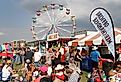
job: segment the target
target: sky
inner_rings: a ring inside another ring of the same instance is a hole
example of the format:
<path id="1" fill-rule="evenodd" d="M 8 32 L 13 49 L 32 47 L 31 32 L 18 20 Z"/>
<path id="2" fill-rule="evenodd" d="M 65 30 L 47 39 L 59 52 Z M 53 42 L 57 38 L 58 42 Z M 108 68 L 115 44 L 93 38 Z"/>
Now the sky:
<path id="1" fill-rule="evenodd" d="M 121 14 L 120 16 L 121 10 L 121 1 L 119 0 L 0 0 L 0 44 L 4 42 L 11 42 L 9 41 L 24 39 L 28 41 L 31 40 L 33 40 L 32 37 L 31 31 L 30 30 L 32 22 L 32 17 L 34 16 L 35 12 L 38 8 L 41 8 L 44 4 L 48 5 L 52 3 L 57 3 L 62 4 L 66 7 L 70 8 L 72 13 L 76 16 L 77 29 L 78 28 L 80 30 L 95 30 L 95 29 L 91 24 L 89 20 L 89 18 L 90 14 L 93 9 L 98 7 L 102 7 L 108 10 L 112 17 L 114 22 L 114 26 L 117 27 L 121 27 L 121 22 L 120 24 L 121 18 Z"/>

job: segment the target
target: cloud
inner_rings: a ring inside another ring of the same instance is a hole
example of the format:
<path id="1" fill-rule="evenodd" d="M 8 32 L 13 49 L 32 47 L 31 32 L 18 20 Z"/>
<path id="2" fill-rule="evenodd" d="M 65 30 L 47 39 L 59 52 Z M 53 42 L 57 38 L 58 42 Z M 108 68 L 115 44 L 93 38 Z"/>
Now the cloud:
<path id="1" fill-rule="evenodd" d="M 2 32 L 0 32 L 0 35 L 4 35 L 4 33 Z"/>
<path id="2" fill-rule="evenodd" d="M 8 42 L 15 40 L 17 40 L 24 39 L 28 41 L 28 40 L 32 40 L 32 35 L 30 30 L 27 26 L 26 28 L 22 29 L 24 28 L 16 28 L 18 29 L 12 28 L 8 28 L 6 31 L 6 28 L 1 28 L 1 30 L 3 34 L 4 35 L 0 36 L 0 43 L 5 42 L 9 41 Z"/>
<path id="3" fill-rule="evenodd" d="M 77 18 L 78 22 L 80 21 L 80 23 L 79 27 L 82 23 L 83 26 L 85 23 L 85 27 L 88 26 L 90 26 L 89 22 L 89 16 L 92 10 L 97 7 L 103 7 L 107 9 L 112 16 L 115 22 L 116 27 L 117 26 L 120 26 L 119 20 L 120 18 L 119 19 L 121 11 L 120 9 L 121 7 L 121 1 L 119 0 L 97 0 L 99 1 L 95 0 L 91 1 L 93 0 L 21 0 L 21 2 L 22 6 L 23 6 L 31 12 L 34 12 L 37 8 L 41 8 L 42 6 L 46 4 L 47 5 L 52 3 L 56 3 L 63 4 L 68 7 L 70 7 L 72 12 Z M 81 21 L 85 21 L 86 22 L 82 22 L 81 24 Z M 87 25 L 88 23 L 89 25 Z"/>
<path id="4" fill-rule="evenodd" d="M 20 4 L 28 10 L 33 13 L 38 9 L 40 9 L 44 6 L 42 5 L 48 5 L 52 3 L 58 4 L 59 3 L 60 4 L 67 5 L 65 0 L 21 0 L 20 3 Z"/>

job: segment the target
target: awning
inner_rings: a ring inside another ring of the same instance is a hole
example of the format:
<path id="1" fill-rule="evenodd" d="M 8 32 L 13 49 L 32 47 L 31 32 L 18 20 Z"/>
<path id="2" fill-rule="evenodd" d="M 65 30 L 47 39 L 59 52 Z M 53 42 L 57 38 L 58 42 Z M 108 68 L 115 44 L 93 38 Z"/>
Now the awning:
<path id="1" fill-rule="evenodd" d="M 78 42 L 80 46 L 81 45 L 94 45 L 92 44 L 97 45 L 101 45 L 102 41 L 103 41 L 102 38 L 101 34 L 98 32 L 94 33 L 93 33 L 88 36 L 87 36 L 83 39 Z M 121 30 L 120 30 L 116 28 L 115 29 L 115 39 L 116 43 L 120 43 L 121 39 Z"/>

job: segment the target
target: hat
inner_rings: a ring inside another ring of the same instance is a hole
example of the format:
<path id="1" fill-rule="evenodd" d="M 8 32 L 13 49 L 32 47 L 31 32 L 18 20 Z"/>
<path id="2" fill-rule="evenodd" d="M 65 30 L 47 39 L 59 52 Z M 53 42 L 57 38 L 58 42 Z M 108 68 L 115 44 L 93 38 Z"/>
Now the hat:
<path id="1" fill-rule="evenodd" d="M 58 72 L 60 73 L 56 73 L 55 75 L 59 75 L 60 76 L 64 74 L 63 72 Z"/>
<path id="2" fill-rule="evenodd" d="M 92 50 L 96 50 L 99 49 L 95 46 L 93 46 Z"/>
<path id="3" fill-rule="evenodd" d="M 48 67 L 47 66 L 43 66 L 38 69 L 42 72 L 47 72 L 48 71 Z"/>
<path id="4" fill-rule="evenodd" d="M 28 59 L 27 58 L 26 63 L 30 63 L 30 59 Z"/>
<path id="5" fill-rule="evenodd" d="M 56 68 L 55 66 L 55 70 L 61 70 L 65 67 L 63 65 L 59 64 L 58 64 Z"/>
<path id="6" fill-rule="evenodd" d="M 76 70 L 76 65 L 75 64 L 73 65 L 69 65 L 69 68 L 73 70 Z"/>
<path id="7" fill-rule="evenodd" d="M 10 64 L 11 64 L 11 60 L 7 60 L 7 63 Z"/>

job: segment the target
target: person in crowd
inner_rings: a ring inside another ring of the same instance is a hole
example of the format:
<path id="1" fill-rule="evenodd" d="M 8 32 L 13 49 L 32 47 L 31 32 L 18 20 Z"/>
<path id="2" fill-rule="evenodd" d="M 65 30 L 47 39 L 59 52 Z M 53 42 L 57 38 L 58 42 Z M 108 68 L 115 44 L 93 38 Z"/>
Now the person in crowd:
<path id="1" fill-rule="evenodd" d="M 80 68 L 80 62 L 82 61 L 81 57 L 80 50 L 77 49 L 77 52 L 75 56 L 75 60 L 76 66 Z"/>
<path id="2" fill-rule="evenodd" d="M 2 56 L 2 61 L 3 65 L 5 65 L 7 58 L 6 56 Z M 5 49 L 4 51 L 3 49 L 2 53 L 6 53 Z"/>
<path id="3" fill-rule="evenodd" d="M 81 69 L 82 70 L 88 72 L 89 72 L 93 69 L 92 68 L 91 60 L 86 49 L 84 48 L 82 48 L 81 54 L 81 58 L 82 60 L 80 65 Z"/>
<path id="4" fill-rule="evenodd" d="M 2 81 L 2 71 L 3 65 L 4 64 L 0 63 L 0 81 Z"/>
<path id="5" fill-rule="evenodd" d="M 16 61 L 16 58 L 17 48 L 15 48 L 12 50 L 13 54 L 13 63 L 17 62 Z"/>
<path id="6" fill-rule="evenodd" d="M 46 80 L 44 81 L 47 82 L 45 81 L 49 79 L 49 81 L 48 82 L 52 80 L 50 79 L 52 78 L 48 77 L 47 70 L 48 72 L 48 67 L 46 66 L 42 66 L 39 68 L 40 74 L 40 76 L 32 82 L 45 82 L 42 80 Z"/>
<path id="7" fill-rule="evenodd" d="M 7 82 L 11 80 L 12 79 L 10 79 L 12 74 L 14 74 L 13 71 L 12 67 L 11 66 L 11 62 L 12 64 L 11 60 L 7 60 L 7 61 L 3 68 L 2 69 L 2 80 L 3 82 Z"/>
<path id="8" fill-rule="evenodd" d="M 69 51 L 69 47 L 66 46 L 66 64 L 69 64 L 70 55 Z"/>
<path id="9" fill-rule="evenodd" d="M 90 79 L 87 81 L 92 82 L 106 82 L 106 77 L 105 73 L 102 68 L 102 66 L 98 66 L 98 68 L 93 68 L 93 70 L 91 74 Z"/>
<path id="10" fill-rule="evenodd" d="M 77 71 L 76 72 L 76 67 L 72 65 L 69 65 L 69 69 L 66 70 L 67 75 L 66 73 L 67 76 L 68 74 L 68 81 L 65 82 L 80 82 L 79 79 L 80 81 L 79 77 L 80 77 Z"/>
<path id="11" fill-rule="evenodd" d="M 109 71 L 109 81 L 112 82 L 120 82 L 121 80 L 121 61 L 116 61 L 114 65 L 114 68 Z"/>
<path id="12" fill-rule="evenodd" d="M 85 58 L 88 57 L 88 54 L 86 49 L 84 48 L 82 48 L 81 54 L 81 58 Z"/>
<path id="13" fill-rule="evenodd" d="M 40 62 L 42 67 L 44 64 L 45 66 L 46 60 L 46 56 L 41 56 Z"/>
<path id="14" fill-rule="evenodd" d="M 39 71 L 36 67 L 33 71 L 32 76 L 32 81 L 33 81 L 39 77 Z"/>
<path id="15" fill-rule="evenodd" d="M 20 56 L 21 64 L 24 65 L 25 52 L 25 48 L 20 48 Z"/>
<path id="16" fill-rule="evenodd" d="M 20 64 L 21 63 L 20 58 L 20 50 L 19 49 L 21 48 L 17 48 L 15 51 L 16 55 L 16 59 L 15 60 L 16 64 Z"/>
<path id="17" fill-rule="evenodd" d="M 94 45 L 90 54 L 90 55 L 92 62 L 92 66 L 93 68 L 97 68 L 98 67 L 99 59 L 101 58 L 100 53 L 97 49 L 96 45 L 95 47 Z"/>
<path id="18" fill-rule="evenodd" d="M 119 57 L 118 57 L 117 61 L 121 61 L 121 53 L 119 53 Z"/>
<path id="19" fill-rule="evenodd" d="M 31 82 L 32 80 L 32 72 L 33 72 L 31 67 L 29 66 L 28 65 L 28 70 L 26 70 L 26 72 L 25 77 L 28 82 Z"/>
<path id="20" fill-rule="evenodd" d="M 52 48 L 48 48 L 46 52 L 46 60 L 47 62 L 51 62 L 52 64 L 51 60 L 51 57 L 53 53 L 52 50 Z"/>
<path id="21" fill-rule="evenodd" d="M 55 56 L 54 61 L 55 66 L 56 66 L 61 63 L 61 51 L 60 53 L 58 47 L 55 52 Z"/>
<path id="22" fill-rule="evenodd" d="M 47 70 L 48 76 L 52 77 L 51 76 L 53 71 L 52 68 L 51 62 L 47 61 L 45 64 L 48 68 L 48 72 Z"/>
<path id="23" fill-rule="evenodd" d="M 54 76 L 55 78 L 53 82 L 64 82 L 65 78 L 64 73 L 64 66 L 60 64 L 58 64 L 55 68 L 55 72 Z"/>
<path id="24" fill-rule="evenodd" d="M 54 49 L 52 49 L 52 55 L 49 57 L 51 57 L 52 67 L 55 68 L 55 60 L 54 62 L 55 58 L 55 54 L 56 50 Z"/>
<path id="25" fill-rule="evenodd" d="M 74 58 L 76 53 L 74 48 L 72 51 L 71 49 L 70 56 L 71 57 L 73 57 Z"/>
<path id="26" fill-rule="evenodd" d="M 61 53 L 61 63 L 65 64 L 66 62 L 65 63 L 66 57 L 65 53 L 66 55 L 66 50 L 64 45 L 60 48 L 59 52 Z"/>
<path id="27" fill-rule="evenodd" d="M 30 49 L 28 46 L 26 53 L 25 54 L 25 67 L 26 69 L 29 65 L 30 64 L 32 63 L 33 58 L 34 54 Z"/>
<path id="28" fill-rule="evenodd" d="M 40 67 L 40 63 L 39 62 L 41 58 L 42 54 L 39 52 L 39 48 L 37 48 L 35 49 L 34 58 L 34 63 L 36 67 Z"/>

